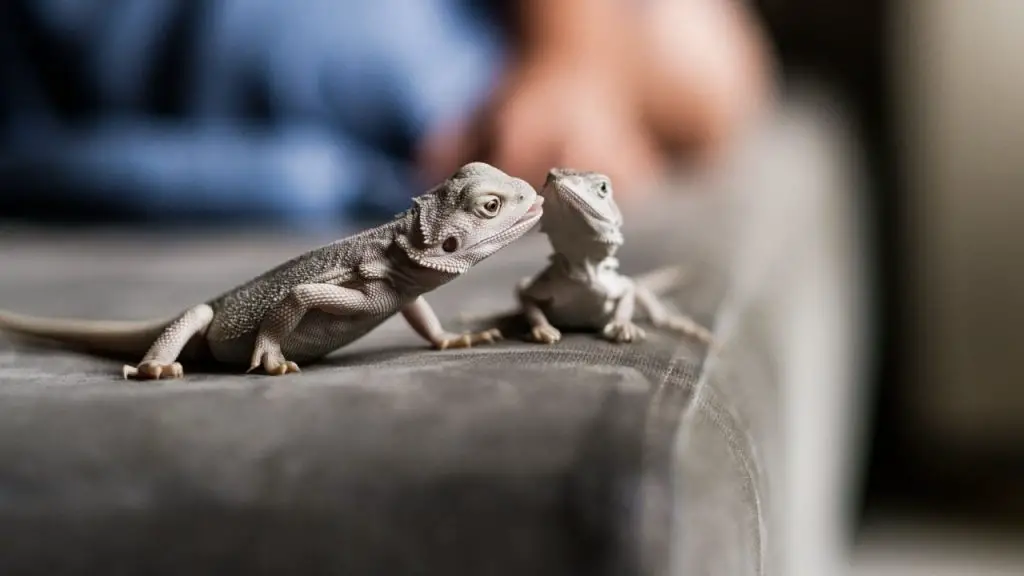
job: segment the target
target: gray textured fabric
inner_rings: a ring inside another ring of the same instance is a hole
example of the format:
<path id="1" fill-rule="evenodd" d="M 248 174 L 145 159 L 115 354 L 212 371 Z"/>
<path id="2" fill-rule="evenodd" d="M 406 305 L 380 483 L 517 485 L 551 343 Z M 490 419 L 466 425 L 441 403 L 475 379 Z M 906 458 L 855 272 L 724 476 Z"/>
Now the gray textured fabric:
<path id="1" fill-rule="evenodd" d="M 784 398 L 778 345 L 793 328 L 792 320 L 762 292 L 772 289 L 799 295 L 802 278 L 779 269 L 805 258 L 798 246 L 823 241 L 841 214 L 821 200 L 842 188 L 835 131 L 818 129 L 837 120 L 805 113 L 813 104 L 780 117 L 721 181 L 678 185 L 742 190 L 745 194 L 712 193 L 710 218 L 687 199 L 658 200 L 647 213 L 627 211 L 623 271 L 634 274 L 668 262 L 692 265 L 692 281 L 670 298 L 678 308 L 728 336 L 724 354 L 707 360 L 704 346 L 655 331 L 643 345 L 615 346 L 585 335 L 573 335 L 551 348 L 511 340 L 468 351 L 430 352 L 398 317 L 361 342 L 292 378 L 189 373 L 187 381 L 139 385 L 118 380 L 119 363 L 10 347 L 0 339 L 0 573 L 85 574 L 475 574 L 613 574 L 738 576 L 783 574 L 782 489 L 788 446 L 780 432 L 780 406 L 799 403 Z M 182 309 L 324 240 L 235 234 L 181 238 L 135 234 L 39 234 L 0 227 L 0 306 L 26 313 L 119 318 L 162 316 Z M 549 251 L 543 237 L 534 234 L 429 297 L 442 319 L 511 309 L 514 281 L 541 268 Z M 786 529 L 804 542 L 822 540 L 793 526 Z M 812 261 L 811 281 L 833 274 Z M 822 315 L 813 301 L 803 314 Z"/>
<path id="2" fill-rule="evenodd" d="M 189 373 L 186 381 L 142 385 L 118 380 L 118 363 L 71 354 L 4 345 L 0 352 L 0 573 L 40 573 L 268 573 L 283 566 L 307 574 L 616 574 L 665 569 L 670 523 L 669 457 L 672 434 L 704 350 L 699 344 L 658 333 L 642 346 L 617 346 L 586 335 L 574 335 L 552 348 L 511 340 L 471 351 L 429 351 L 397 317 L 369 339 L 291 378 Z M 0 281 L 0 299 L 7 308 L 38 314 L 128 318 L 167 314 L 319 241 L 238 237 L 181 242 L 158 236 L 36 238 L 7 231 L 0 254 L 0 267 L 11 272 Z M 542 265 L 548 250 L 543 238 L 536 234 L 435 294 L 431 302 L 449 319 L 459 312 L 501 311 L 511 306 L 514 281 Z M 658 265 L 658 253 L 638 237 L 623 257 L 628 272 Z M 662 240 L 645 229 L 650 243 Z M 707 322 L 712 305 L 698 317 Z"/>

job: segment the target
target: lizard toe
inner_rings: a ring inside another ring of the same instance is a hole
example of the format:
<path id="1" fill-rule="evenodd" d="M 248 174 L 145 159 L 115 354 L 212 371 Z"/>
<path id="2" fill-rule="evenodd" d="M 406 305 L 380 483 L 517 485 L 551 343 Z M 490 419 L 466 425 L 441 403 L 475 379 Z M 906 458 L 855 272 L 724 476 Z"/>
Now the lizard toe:
<path id="1" fill-rule="evenodd" d="M 605 339 L 615 343 L 631 343 L 645 339 L 646 334 L 641 328 L 630 322 L 624 323 L 612 322 L 605 326 L 601 334 Z"/>
<path id="2" fill-rule="evenodd" d="M 182 365 L 177 362 L 166 364 L 155 361 L 147 361 L 141 363 L 136 367 L 132 367 L 127 365 L 123 367 L 122 374 L 125 379 L 130 378 L 134 378 L 142 380 L 158 380 L 164 378 L 171 379 L 184 377 L 184 371 Z"/>
<path id="3" fill-rule="evenodd" d="M 250 366 L 246 373 L 251 372 L 261 366 L 266 374 L 276 376 L 300 372 L 298 365 L 294 362 L 286 360 L 286 359 L 278 346 L 269 341 L 260 340 L 255 347 Z"/>
<path id="4" fill-rule="evenodd" d="M 561 338 L 561 332 L 556 328 L 552 326 L 544 326 L 542 327 L 534 328 L 531 332 L 532 339 L 536 342 L 547 344 L 552 344 L 558 342 Z"/>
<path id="5" fill-rule="evenodd" d="M 151 362 L 143 362 L 138 367 L 138 377 L 148 379 L 160 379 L 164 368 L 159 364 Z"/>
<path id="6" fill-rule="evenodd" d="M 492 343 L 502 338 L 500 331 L 494 329 L 478 332 L 469 332 L 457 335 L 448 335 L 435 342 L 435 347 L 440 350 L 463 348 L 469 348 L 481 343 Z"/>
<path id="7" fill-rule="evenodd" d="M 469 333 L 465 337 L 469 339 L 469 346 L 474 346 L 481 343 L 492 344 L 498 340 L 501 340 L 503 337 L 501 333 L 498 329 L 490 329 L 479 332 Z"/>
<path id="8" fill-rule="evenodd" d="M 264 371 L 269 375 L 278 376 L 300 372 L 298 365 L 294 362 L 281 359 L 264 359 Z"/>
<path id="9" fill-rule="evenodd" d="M 184 377 L 184 372 L 183 367 L 179 362 L 175 362 L 167 366 L 165 366 L 165 370 L 168 377 L 177 379 Z"/>

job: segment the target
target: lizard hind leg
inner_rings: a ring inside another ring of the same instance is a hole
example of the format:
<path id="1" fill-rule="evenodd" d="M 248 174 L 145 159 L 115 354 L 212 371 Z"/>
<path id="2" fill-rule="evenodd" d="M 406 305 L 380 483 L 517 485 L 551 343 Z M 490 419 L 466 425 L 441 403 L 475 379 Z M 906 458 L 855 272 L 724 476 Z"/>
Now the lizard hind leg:
<path id="1" fill-rule="evenodd" d="M 710 330 L 702 326 L 690 317 L 672 312 L 649 290 L 643 287 L 637 287 L 637 301 L 647 314 L 652 325 L 658 328 L 668 329 L 694 338 L 705 344 L 714 344 L 714 338 Z"/>
<path id="2" fill-rule="evenodd" d="M 203 304 L 190 309 L 167 326 L 150 348 L 137 366 L 124 365 L 121 373 L 125 379 L 132 377 L 137 379 L 152 380 L 164 378 L 181 378 L 184 374 L 183 367 L 177 360 L 186 344 L 195 336 L 207 328 L 214 317 L 213 311 L 210 306 Z"/>
<path id="3" fill-rule="evenodd" d="M 299 373 L 301 371 L 297 363 L 286 359 L 279 345 L 275 344 L 267 338 L 259 338 L 255 346 L 250 367 L 246 372 L 251 372 L 261 366 L 268 375 L 278 376 L 293 373 Z"/>

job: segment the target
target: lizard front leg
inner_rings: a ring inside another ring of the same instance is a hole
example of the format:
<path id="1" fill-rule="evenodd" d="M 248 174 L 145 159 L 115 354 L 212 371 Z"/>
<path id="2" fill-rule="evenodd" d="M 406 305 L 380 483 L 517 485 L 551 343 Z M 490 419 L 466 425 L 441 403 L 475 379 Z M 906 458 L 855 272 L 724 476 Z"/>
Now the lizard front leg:
<path id="1" fill-rule="evenodd" d="M 561 332 L 551 324 L 541 308 L 540 301 L 545 297 L 550 298 L 548 285 L 539 281 L 531 284 L 530 279 L 525 279 L 517 286 L 516 295 L 523 314 L 531 328 L 531 339 L 536 342 L 550 344 L 558 342 L 561 338 Z"/>
<path id="2" fill-rule="evenodd" d="M 274 308 L 261 322 L 251 360 L 249 372 L 262 365 L 266 373 L 273 375 L 280 375 L 301 371 L 296 363 L 286 359 L 281 349 L 283 341 L 294 331 L 308 311 L 317 309 L 330 314 L 342 316 L 364 313 L 372 313 L 385 307 L 381 301 L 376 302 L 365 293 L 357 290 L 327 284 L 302 284 L 293 288 L 287 297 Z"/>
<path id="3" fill-rule="evenodd" d="M 136 366 L 124 365 L 122 372 L 125 379 L 132 377 L 142 379 L 179 378 L 183 376 L 183 366 L 176 361 L 181 352 L 190 339 L 207 328 L 215 315 L 209 305 L 203 304 L 192 308 L 166 327 L 147 352 L 140 363 Z"/>
<path id="4" fill-rule="evenodd" d="M 471 332 L 460 334 L 456 334 L 445 331 L 439 319 L 425 298 L 419 296 L 412 302 L 403 307 L 401 312 L 406 321 L 419 335 L 439 349 L 443 350 L 449 348 L 468 348 L 480 343 L 491 343 L 503 337 L 498 329 L 491 329 L 479 332 Z"/>
<path id="5" fill-rule="evenodd" d="M 713 334 L 690 317 L 671 312 L 654 294 L 651 290 L 639 285 L 636 288 L 636 297 L 638 303 L 648 316 L 653 326 L 660 328 L 667 328 L 693 337 L 707 344 L 713 344 Z"/>
<path id="6" fill-rule="evenodd" d="M 635 307 L 636 287 L 633 282 L 628 282 L 624 288 L 622 294 L 616 301 L 612 320 L 605 325 L 602 331 L 602 336 L 611 342 L 620 343 L 643 340 L 646 336 L 645 332 L 632 321 Z"/>

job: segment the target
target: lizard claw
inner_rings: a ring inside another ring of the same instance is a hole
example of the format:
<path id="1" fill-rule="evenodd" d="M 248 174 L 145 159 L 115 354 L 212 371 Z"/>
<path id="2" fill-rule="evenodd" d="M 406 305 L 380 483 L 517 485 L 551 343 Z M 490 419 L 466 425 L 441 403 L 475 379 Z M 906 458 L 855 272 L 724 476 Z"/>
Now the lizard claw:
<path id="1" fill-rule="evenodd" d="M 646 334 L 644 330 L 631 322 L 610 322 L 604 328 L 601 335 L 607 340 L 616 343 L 627 343 L 636 341 L 640 341 L 646 338 Z"/>
<path id="2" fill-rule="evenodd" d="M 250 366 L 246 373 L 249 373 L 261 366 L 267 374 L 277 376 L 292 373 L 297 373 L 302 372 L 295 362 L 286 360 L 279 347 L 270 344 L 266 342 L 259 342 L 254 350 Z"/>
<path id="3" fill-rule="evenodd" d="M 276 376 L 285 375 L 291 373 L 297 373 L 302 372 L 295 362 L 286 360 L 282 357 L 274 357 L 274 355 L 267 353 L 263 357 L 255 366 L 251 366 L 247 372 L 247 374 L 257 367 L 262 366 L 266 374 Z"/>
<path id="4" fill-rule="evenodd" d="M 469 348 L 481 343 L 492 343 L 503 338 L 502 333 L 497 329 L 490 329 L 479 332 L 469 332 L 461 334 L 447 334 L 438 339 L 434 344 L 437 349 L 443 350 L 451 348 Z"/>
<path id="5" fill-rule="evenodd" d="M 124 379 L 133 378 L 150 380 L 183 378 L 184 373 L 181 363 L 174 362 L 167 364 L 163 364 L 156 361 L 148 361 L 140 363 L 137 367 L 127 365 L 123 366 L 122 373 Z"/>
<path id="6" fill-rule="evenodd" d="M 561 333 L 556 327 L 549 325 L 531 328 L 531 336 L 533 341 L 546 344 L 552 344 L 561 340 Z"/>
<path id="7" fill-rule="evenodd" d="M 296 363 L 291 361 L 284 361 L 274 365 L 265 367 L 266 373 L 273 375 L 284 375 L 290 373 L 297 373 L 301 371 Z"/>
<path id="8" fill-rule="evenodd" d="M 500 330 L 496 329 L 490 329 L 479 333 L 481 340 L 487 343 L 494 343 L 495 341 L 503 339 L 503 335 Z"/>

